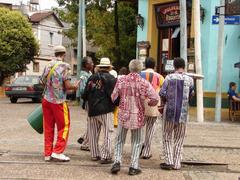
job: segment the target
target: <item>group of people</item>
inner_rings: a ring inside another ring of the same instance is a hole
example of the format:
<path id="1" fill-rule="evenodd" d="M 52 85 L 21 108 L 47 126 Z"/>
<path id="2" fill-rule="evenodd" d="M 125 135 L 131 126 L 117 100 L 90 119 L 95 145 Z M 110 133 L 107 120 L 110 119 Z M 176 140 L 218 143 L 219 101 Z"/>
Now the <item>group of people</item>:
<path id="1" fill-rule="evenodd" d="M 89 56 L 82 59 L 82 70 L 78 81 L 74 84 L 70 84 L 70 66 L 64 62 L 66 50 L 62 45 L 55 47 L 55 57 L 46 67 L 41 78 L 46 87 L 42 103 L 44 120 L 44 149 L 45 161 L 57 161 L 66 162 L 71 159 L 63 154 L 66 147 L 69 132 L 70 122 L 69 110 L 66 101 L 66 89 L 77 89 L 77 96 L 80 101 L 81 106 L 86 110 L 88 114 L 86 122 L 87 126 L 85 134 L 78 139 L 82 150 L 90 150 L 91 156 L 91 160 L 98 161 L 102 164 L 112 164 L 111 171 L 112 174 L 117 174 L 120 170 L 122 162 L 122 152 L 128 130 L 131 130 L 131 141 L 132 145 L 131 160 L 128 175 L 136 175 L 142 172 L 139 166 L 139 158 L 148 159 L 152 158 L 151 149 L 151 143 L 158 117 L 162 117 L 163 138 L 162 136 L 165 163 L 160 164 L 161 169 L 173 170 L 177 170 L 181 168 L 181 153 L 186 130 L 186 125 L 188 117 L 188 102 L 193 94 L 193 79 L 184 73 L 185 61 L 179 57 L 174 60 L 175 73 L 169 74 L 164 80 L 163 76 L 154 71 L 156 61 L 152 58 L 147 58 L 145 62 L 145 70 L 143 70 L 143 63 L 138 60 L 131 60 L 129 64 L 129 74 L 126 68 L 122 68 L 123 73 L 116 78 L 111 74 L 112 66 L 109 58 L 102 58 L 97 66 L 96 72 L 92 75 L 93 61 Z M 110 134 L 112 130 L 113 118 L 113 113 L 118 108 L 118 126 L 116 136 L 114 152 L 114 158 L 112 158 L 112 142 Z M 55 123 L 57 126 L 58 133 L 56 145 L 53 148 L 54 132 Z M 102 128 L 104 137 L 103 143 L 99 148 L 99 137 Z M 145 139 L 143 139 L 143 128 L 146 127 Z"/>

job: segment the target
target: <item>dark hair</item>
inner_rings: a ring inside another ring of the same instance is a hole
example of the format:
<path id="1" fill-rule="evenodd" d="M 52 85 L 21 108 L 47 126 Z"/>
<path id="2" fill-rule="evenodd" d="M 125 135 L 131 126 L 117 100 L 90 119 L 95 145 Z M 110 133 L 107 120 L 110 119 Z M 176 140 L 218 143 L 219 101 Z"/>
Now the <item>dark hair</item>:
<path id="1" fill-rule="evenodd" d="M 180 58 L 175 58 L 174 61 L 174 68 L 177 69 L 183 68 L 184 70 L 185 66 L 185 62 L 184 59 Z"/>
<path id="2" fill-rule="evenodd" d="M 64 52 L 56 52 L 55 54 L 55 58 L 56 57 L 62 56 L 67 53 Z"/>
<path id="3" fill-rule="evenodd" d="M 230 82 L 229 84 L 229 88 L 231 88 L 237 84 L 234 82 Z"/>
<path id="4" fill-rule="evenodd" d="M 126 67 L 122 67 L 119 71 L 119 75 L 127 75 L 128 73 L 128 69 Z"/>
<path id="5" fill-rule="evenodd" d="M 86 68 L 87 62 L 88 64 L 89 59 L 91 59 L 91 57 L 87 56 L 85 58 L 84 56 L 81 63 L 82 67 Z"/>
<path id="6" fill-rule="evenodd" d="M 147 57 L 145 61 L 145 66 L 146 68 L 150 68 L 154 69 L 155 67 L 155 60 L 151 57 Z"/>

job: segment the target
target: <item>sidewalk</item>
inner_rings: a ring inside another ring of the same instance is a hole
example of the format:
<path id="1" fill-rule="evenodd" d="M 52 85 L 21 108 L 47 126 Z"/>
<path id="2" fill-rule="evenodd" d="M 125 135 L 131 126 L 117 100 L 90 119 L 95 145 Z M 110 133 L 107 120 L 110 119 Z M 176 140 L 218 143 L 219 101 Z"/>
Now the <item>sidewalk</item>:
<path id="1" fill-rule="evenodd" d="M 127 175 L 131 151 L 130 132 L 128 135 L 126 143 L 124 147 L 123 160 L 123 165 L 120 173 L 117 177 L 110 174 L 110 165 L 101 165 L 96 162 L 91 162 L 89 152 L 84 152 L 79 150 L 79 146 L 76 141 L 80 135 L 85 132 L 86 124 L 86 113 L 76 106 L 70 106 L 71 114 L 71 130 L 69 140 L 69 144 L 66 152 L 71 158 L 70 163 L 45 163 L 42 156 L 43 146 L 43 136 L 33 131 L 26 121 L 26 116 L 39 104 L 34 104 L 27 102 L 22 102 L 15 104 L 10 104 L 7 99 L 0 99 L 0 130 L 1 134 L 0 141 L 0 170 L 1 168 L 0 178 L 11 179 L 83 179 L 92 179 L 96 180 L 101 179 L 134 179 L 155 180 L 168 179 L 172 180 L 185 179 L 189 180 L 192 179 L 237 179 L 240 175 L 240 137 L 239 128 L 240 122 L 236 122 L 224 121 L 220 123 L 215 123 L 211 120 L 210 111 L 206 111 L 210 120 L 201 124 L 195 122 L 194 109 L 191 109 L 190 121 L 188 125 L 187 136 L 184 144 L 183 167 L 181 171 L 164 171 L 159 168 L 159 164 L 163 161 L 161 139 L 161 120 L 158 121 L 156 132 L 153 139 L 152 150 L 153 157 L 149 160 L 140 160 L 140 165 L 143 171 L 141 175 L 132 178 Z M 113 146 L 116 131 L 112 135 Z"/>

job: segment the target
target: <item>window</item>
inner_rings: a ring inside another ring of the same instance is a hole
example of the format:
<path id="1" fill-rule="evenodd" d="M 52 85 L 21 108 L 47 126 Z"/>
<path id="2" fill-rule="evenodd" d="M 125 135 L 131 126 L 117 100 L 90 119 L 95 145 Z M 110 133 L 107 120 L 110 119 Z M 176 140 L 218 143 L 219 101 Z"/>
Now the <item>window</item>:
<path id="1" fill-rule="evenodd" d="M 53 32 L 48 33 L 50 34 L 50 45 L 53 45 Z"/>
<path id="2" fill-rule="evenodd" d="M 34 62 L 33 65 L 33 72 L 39 72 L 39 62 Z"/>

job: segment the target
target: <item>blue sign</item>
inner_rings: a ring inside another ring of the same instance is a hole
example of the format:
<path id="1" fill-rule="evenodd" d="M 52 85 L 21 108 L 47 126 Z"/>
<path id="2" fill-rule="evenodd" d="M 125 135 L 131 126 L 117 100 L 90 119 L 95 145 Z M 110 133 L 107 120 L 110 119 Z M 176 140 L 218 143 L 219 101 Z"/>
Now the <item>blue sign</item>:
<path id="1" fill-rule="evenodd" d="M 240 25 L 240 16 L 225 16 L 225 25 Z M 219 16 L 215 15 L 213 16 L 212 17 L 212 24 L 216 25 L 219 24 Z"/>

